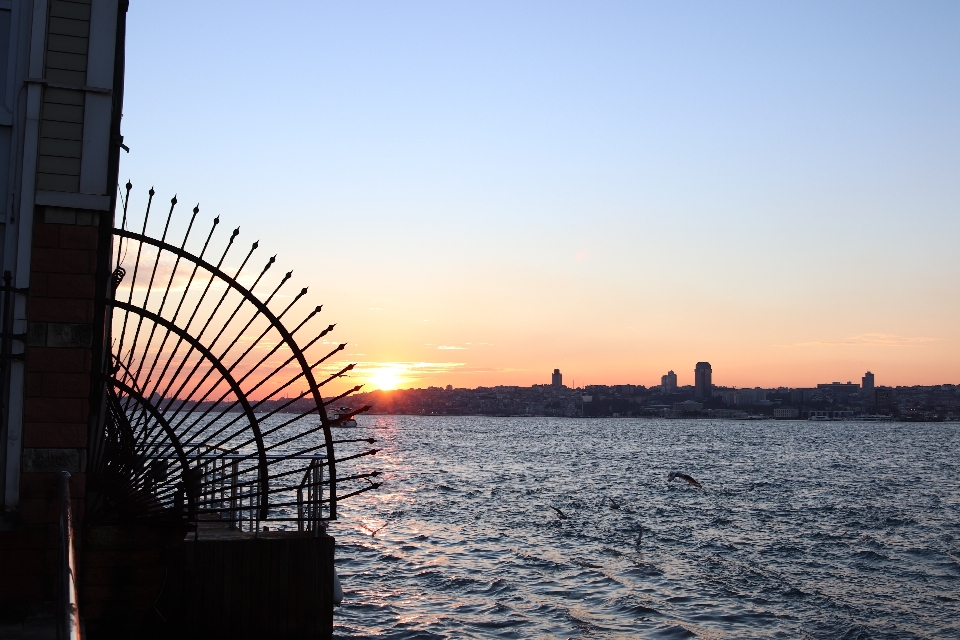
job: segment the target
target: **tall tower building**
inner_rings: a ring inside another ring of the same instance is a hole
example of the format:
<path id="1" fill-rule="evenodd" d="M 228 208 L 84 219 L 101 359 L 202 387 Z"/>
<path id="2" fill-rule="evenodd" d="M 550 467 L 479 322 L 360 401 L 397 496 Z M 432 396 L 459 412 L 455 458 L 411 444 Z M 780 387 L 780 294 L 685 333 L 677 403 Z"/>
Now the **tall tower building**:
<path id="1" fill-rule="evenodd" d="M 712 398 L 712 369 L 710 363 L 706 362 L 697 362 L 695 369 L 695 398 L 698 400 L 706 400 Z"/>
<path id="2" fill-rule="evenodd" d="M 677 392 L 677 376 L 671 369 L 669 372 L 661 377 L 661 389 L 663 394 L 672 394 Z"/>
<path id="3" fill-rule="evenodd" d="M 559 369 L 554 369 L 552 376 L 552 381 L 551 383 L 553 387 L 559 387 L 563 386 L 562 383 L 562 375 Z"/>
<path id="4" fill-rule="evenodd" d="M 875 385 L 874 376 L 873 372 L 867 371 L 862 378 L 862 384 L 861 386 L 863 395 L 869 397 Z"/>

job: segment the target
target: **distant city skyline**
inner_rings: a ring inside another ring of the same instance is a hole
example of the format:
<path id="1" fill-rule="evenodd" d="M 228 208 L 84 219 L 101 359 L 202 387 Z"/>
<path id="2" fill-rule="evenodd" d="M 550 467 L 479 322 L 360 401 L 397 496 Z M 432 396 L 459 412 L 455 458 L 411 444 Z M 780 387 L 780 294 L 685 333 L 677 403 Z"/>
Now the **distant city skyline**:
<path id="1" fill-rule="evenodd" d="M 616 383 L 588 383 L 578 384 L 573 380 L 569 386 L 564 384 L 562 371 L 556 367 L 549 375 L 549 381 L 537 381 L 529 385 L 488 384 L 471 387 L 456 387 L 452 384 L 400 387 L 393 389 L 366 388 L 363 392 L 426 389 L 464 390 L 490 388 L 527 388 L 548 387 L 570 391 L 578 389 L 597 388 L 617 389 L 621 388 L 642 389 L 655 394 L 688 394 L 693 402 L 721 398 L 729 404 L 736 404 L 741 397 L 749 398 L 751 403 L 765 398 L 758 393 L 792 391 L 796 402 L 805 401 L 811 395 L 820 392 L 841 395 L 856 393 L 862 398 L 869 398 L 876 389 L 883 389 L 925 387 L 954 387 L 960 390 L 960 383 L 944 382 L 928 385 L 904 385 L 876 384 L 876 376 L 870 370 L 864 373 L 859 383 L 849 380 L 821 380 L 814 384 L 799 386 L 780 384 L 743 386 L 723 384 L 713 384 L 711 380 L 712 370 L 710 363 L 698 362 L 695 371 L 695 382 L 688 384 L 678 384 L 676 373 L 672 370 L 662 376 L 659 384 L 647 384 L 635 381 L 623 381 Z M 741 392 L 748 394 L 742 397 Z"/>
<path id="2" fill-rule="evenodd" d="M 622 381 L 614 383 L 586 383 L 577 386 L 574 379 L 569 388 L 584 388 L 590 386 L 612 386 L 625 385 L 642 386 L 652 389 L 656 389 L 665 394 L 675 393 L 684 388 L 693 388 L 694 400 L 710 399 L 713 388 L 751 389 L 756 388 L 797 388 L 856 387 L 868 393 L 878 386 L 890 386 L 885 384 L 875 385 L 875 375 L 870 370 L 864 373 L 859 384 L 850 380 L 843 382 L 838 380 L 822 381 L 806 386 L 794 386 L 781 384 L 767 385 L 753 385 L 745 386 L 725 384 L 714 384 L 712 378 L 712 367 L 710 362 L 696 362 L 692 383 L 682 384 L 673 369 L 661 376 L 659 384 L 647 384 L 635 381 Z M 548 381 L 533 382 L 531 386 L 546 384 L 553 387 L 566 387 L 563 382 L 563 372 L 558 368 L 554 368 Z M 529 386 L 527 385 L 476 385 L 479 386 Z M 449 390 L 455 387 L 451 384 L 441 385 Z M 947 381 L 938 384 L 954 384 Z M 405 388 L 418 388 L 413 386 Z"/>
<path id="3" fill-rule="evenodd" d="M 558 383 L 559 371 L 555 370 L 550 384 L 487 386 L 474 388 L 430 387 L 390 391 L 371 391 L 352 398 L 355 407 L 368 406 L 373 414 L 541 416 L 577 418 L 663 418 L 756 419 L 833 421 L 853 420 L 923 422 L 960 421 L 960 384 L 899 387 L 873 386 L 872 372 L 865 372 L 861 383 L 835 381 L 818 383 L 815 387 L 735 388 L 720 386 L 712 387 L 707 383 L 708 363 L 700 362 L 697 367 L 698 384 L 676 388 L 671 373 L 662 376 L 662 384 L 649 387 L 634 384 L 594 385 L 572 388 Z"/>
<path id="4" fill-rule="evenodd" d="M 712 381 L 712 367 L 710 362 L 696 362 L 694 370 L 694 380 L 692 384 L 680 384 L 676 373 L 672 369 L 662 376 L 659 385 L 647 385 L 633 381 L 609 384 L 603 383 L 584 384 L 579 386 L 573 385 L 569 388 L 582 388 L 590 386 L 642 386 L 652 389 L 658 389 L 661 393 L 668 394 L 677 393 L 680 389 L 693 388 L 693 400 L 702 400 L 709 399 L 712 395 L 714 388 L 733 388 L 738 389 L 775 388 L 826 388 L 843 390 L 855 387 L 868 395 L 875 387 L 875 375 L 870 371 L 866 371 L 861 378 L 861 383 L 855 383 L 850 380 L 844 382 L 836 380 L 818 382 L 808 387 L 792 387 L 788 385 L 774 385 L 770 386 L 758 385 L 746 387 L 739 387 L 735 385 L 714 385 Z M 563 383 L 563 374 L 559 368 L 555 368 L 550 375 L 549 385 L 553 387 L 566 387 Z M 449 391 L 453 386 L 448 384 L 446 387 Z M 498 386 L 519 386 L 517 385 L 494 385 Z M 533 386 L 546 383 L 534 383 Z M 888 386 L 882 384 L 878 386 Z"/>
<path id="5" fill-rule="evenodd" d="M 683 388 L 694 388 L 694 399 L 701 400 L 709 397 L 705 391 L 715 387 L 739 389 L 766 388 L 815 388 L 819 385 L 856 384 L 868 393 L 876 386 L 893 387 L 923 385 L 885 382 L 875 385 L 875 374 L 868 370 L 860 375 L 860 383 L 853 383 L 857 376 L 848 376 L 846 381 L 839 380 L 837 376 L 825 376 L 803 384 L 793 384 L 775 381 L 765 384 L 737 384 L 730 382 L 714 382 L 712 365 L 708 362 L 696 362 L 690 380 L 684 380 L 672 369 L 660 376 L 659 382 L 634 378 L 603 382 L 582 380 L 578 385 L 575 377 L 569 376 L 570 388 L 583 388 L 587 386 L 641 385 L 650 388 L 658 388 L 664 393 L 674 393 Z M 549 375 L 549 379 L 534 379 L 529 384 L 491 381 L 471 386 L 454 384 L 446 382 L 424 382 L 419 378 L 420 382 L 411 381 L 403 385 L 401 377 L 383 379 L 383 385 L 372 384 L 367 386 L 366 391 L 377 390 L 410 389 L 433 386 L 465 388 L 501 386 L 528 386 L 546 384 L 553 386 L 568 386 L 563 383 L 564 374 L 561 369 L 555 367 Z M 951 381 L 947 380 L 925 384 L 960 384 L 960 381 Z M 437 376 L 436 380 L 441 380 L 443 376 Z"/>

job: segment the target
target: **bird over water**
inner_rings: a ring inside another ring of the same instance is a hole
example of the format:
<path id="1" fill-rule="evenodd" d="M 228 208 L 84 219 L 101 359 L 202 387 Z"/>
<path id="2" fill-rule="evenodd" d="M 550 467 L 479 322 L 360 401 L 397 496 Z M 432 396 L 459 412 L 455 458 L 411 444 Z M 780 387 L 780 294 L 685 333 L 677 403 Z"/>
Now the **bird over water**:
<path id="1" fill-rule="evenodd" d="M 671 471 L 668 473 L 667 480 L 672 481 L 676 478 L 683 480 L 697 488 L 702 488 L 701 484 L 691 476 L 678 471 Z"/>

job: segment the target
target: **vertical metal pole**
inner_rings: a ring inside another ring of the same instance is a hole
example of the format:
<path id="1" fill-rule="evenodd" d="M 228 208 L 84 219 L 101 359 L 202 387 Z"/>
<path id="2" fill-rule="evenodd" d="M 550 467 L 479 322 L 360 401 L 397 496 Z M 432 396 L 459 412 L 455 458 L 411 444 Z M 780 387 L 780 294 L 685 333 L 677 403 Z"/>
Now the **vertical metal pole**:
<path id="1" fill-rule="evenodd" d="M 314 486 L 313 491 L 314 504 L 312 510 L 312 530 L 316 533 L 319 528 L 319 521 L 322 514 L 322 487 L 321 483 L 322 473 L 322 469 L 317 460 L 313 460 L 314 469 L 312 473 Z"/>
<path id="2" fill-rule="evenodd" d="M 238 506 L 237 497 L 237 488 L 239 468 L 239 460 L 234 460 L 230 463 L 232 464 L 231 483 L 231 497 L 230 504 L 231 522 L 236 522 L 239 529 L 240 527 L 240 515 L 237 510 Z"/>
<path id="3" fill-rule="evenodd" d="M 69 486 L 70 474 L 66 471 L 61 471 L 59 481 L 60 515 L 60 603 L 58 625 L 58 637 L 62 640 L 80 640 L 80 625 L 77 598 L 72 513 L 72 509 Z"/>
<path id="4" fill-rule="evenodd" d="M 304 529 L 304 511 L 303 490 L 303 486 L 297 488 L 298 519 L 298 531 L 302 532 Z M 309 498 L 309 491 L 308 493 L 308 500 Z"/>
<path id="5" fill-rule="evenodd" d="M 0 339 L 0 464 L 6 461 L 7 437 L 7 428 L 8 424 L 7 411 L 9 403 L 6 397 L 9 386 L 9 362 L 11 350 L 10 339 L 12 332 L 12 310 L 11 306 L 12 286 L 12 276 L 10 270 L 5 270 L 3 276 L 2 315 L 0 319 L 0 331 L 3 335 Z M 4 496 L 5 474 L 0 476 L 0 496 Z"/>

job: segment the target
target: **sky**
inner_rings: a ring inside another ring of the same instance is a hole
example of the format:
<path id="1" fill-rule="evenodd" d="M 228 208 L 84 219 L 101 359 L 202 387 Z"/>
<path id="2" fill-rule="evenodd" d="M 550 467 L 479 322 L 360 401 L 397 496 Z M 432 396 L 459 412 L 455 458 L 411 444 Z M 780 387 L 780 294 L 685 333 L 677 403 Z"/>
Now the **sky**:
<path id="1" fill-rule="evenodd" d="M 554 367 L 572 384 L 656 384 L 669 369 L 689 385 L 698 360 L 712 363 L 714 384 L 739 387 L 812 386 L 819 382 L 857 380 L 869 369 L 886 385 L 960 383 L 960 4 L 953 2 L 302 2 L 167 2 L 131 2 L 128 18 L 122 180 L 134 183 L 133 210 L 142 205 L 151 185 L 163 199 L 176 194 L 272 252 L 332 323 L 364 388 L 548 384 Z"/>

